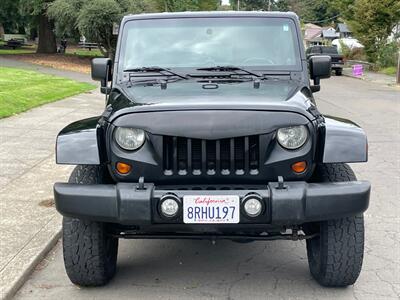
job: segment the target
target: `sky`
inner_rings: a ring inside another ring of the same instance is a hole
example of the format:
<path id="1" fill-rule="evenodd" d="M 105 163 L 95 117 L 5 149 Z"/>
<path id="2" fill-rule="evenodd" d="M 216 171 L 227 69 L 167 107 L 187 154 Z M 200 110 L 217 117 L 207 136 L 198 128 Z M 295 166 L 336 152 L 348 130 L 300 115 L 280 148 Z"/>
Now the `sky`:
<path id="1" fill-rule="evenodd" d="M 222 0 L 222 5 L 229 5 L 229 0 Z"/>

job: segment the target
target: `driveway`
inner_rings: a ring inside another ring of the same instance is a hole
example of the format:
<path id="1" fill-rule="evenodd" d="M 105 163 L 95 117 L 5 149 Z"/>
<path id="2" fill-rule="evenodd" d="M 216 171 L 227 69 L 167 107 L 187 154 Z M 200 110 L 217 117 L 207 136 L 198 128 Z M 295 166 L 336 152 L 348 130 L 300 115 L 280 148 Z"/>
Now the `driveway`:
<path id="1" fill-rule="evenodd" d="M 373 187 L 370 208 L 365 214 L 366 232 L 366 249 L 362 273 L 356 285 L 342 289 L 323 288 L 314 282 L 309 274 L 304 242 L 277 241 L 242 244 L 226 241 L 218 242 L 214 245 L 207 241 L 157 240 L 121 240 L 118 265 L 118 272 L 114 280 L 106 287 L 86 289 L 76 287 L 69 282 L 64 270 L 60 242 L 39 266 L 16 296 L 17 299 L 199 299 L 400 299 L 400 180 L 399 176 L 400 130 L 400 90 L 345 77 L 334 77 L 322 82 L 322 91 L 316 95 L 320 109 L 325 113 L 351 119 L 365 128 L 369 139 L 369 163 L 352 165 L 360 179 L 370 180 Z"/>

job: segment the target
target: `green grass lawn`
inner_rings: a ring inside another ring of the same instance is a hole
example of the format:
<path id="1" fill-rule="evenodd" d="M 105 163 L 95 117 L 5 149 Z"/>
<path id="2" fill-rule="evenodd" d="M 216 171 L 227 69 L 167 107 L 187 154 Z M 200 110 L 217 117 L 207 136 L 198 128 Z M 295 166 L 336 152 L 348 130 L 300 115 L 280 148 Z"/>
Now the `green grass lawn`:
<path id="1" fill-rule="evenodd" d="M 393 66 L 394 67 L 390 67 L 384 68 L 378 71 L 381 73 L 388 75 L 396 75 L 397 69 L 397 68 Z"/>
<path id="2" fill-rule="evenodd" d="M 74 95 L 94 89 L 96 87 L 91 84 L 78 82 L 73 80 L 21 69 L 0 67 L 0 118 L 2 118 L 25 111 L 40 105 L 62 99 L 66 97 Z"/>
<path id="3" fill-rule="evenodd" d="M 4 55 L 21 54 L 28 54 L 35 53 L 35 49 L 33 48 L 22 48 L 14 49 L 8 48 L 6 49 L 0 49 L 0 55 Z"/>
<path id="4" fill-rule="evenodd" d="M 93 49 L 90 51 L 86 49 L 68 49 L 68 46 L 67 49 L 66 54 L 80 57 L 104 57 L 102 53 L 101 53 L 99 49 Z"/>

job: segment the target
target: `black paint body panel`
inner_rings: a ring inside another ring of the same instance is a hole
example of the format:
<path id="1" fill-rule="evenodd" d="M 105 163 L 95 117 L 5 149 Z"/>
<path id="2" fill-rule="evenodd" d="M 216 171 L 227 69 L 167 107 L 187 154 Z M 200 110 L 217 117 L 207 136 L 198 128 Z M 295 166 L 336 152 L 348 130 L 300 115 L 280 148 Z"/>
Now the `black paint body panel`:
<path id="1" fill-rule="evenodd" d="M 329 116 L 325 116 L 325 127 L 326 129 L 323 158 L 323 163 L 334 163 L 345 162 L 349 163 L 356 162 L 366 162 L 368 159 L 367 137 L 363 129 L 354 123 L 348 120 Z"/>
<path id="2" fill-rule="evenodd" d="M 102 128 L 100 128 L 99 121 L 100 117 L 94 117 L 72 123 L 62 130 L 57 137 L 56 148 L 56 162 L 59 164 L 73 164 L 80 165 L 78 164 L 96 165 L 100 164 L 104 155 L 104 145 L 99 141 L 102 141 Z"/>
<path id="3" fill-rule="evenodd" d="M 269 133 L 275 131 L 280 128 L 295 125 L 307 125 L 310 120 L 299 114 L 287 112 L 273 112 L 242 110 L 208 110 L 176 111 L 170 111 L 147 113 L 140 113 L 133 115 L 126 115 L 116 119 L 113 125 L 123 127 L 141 128 L 150 133 L 156 135 L 167 135 L 212 140 L 250 135 L 257 135 Z"/>

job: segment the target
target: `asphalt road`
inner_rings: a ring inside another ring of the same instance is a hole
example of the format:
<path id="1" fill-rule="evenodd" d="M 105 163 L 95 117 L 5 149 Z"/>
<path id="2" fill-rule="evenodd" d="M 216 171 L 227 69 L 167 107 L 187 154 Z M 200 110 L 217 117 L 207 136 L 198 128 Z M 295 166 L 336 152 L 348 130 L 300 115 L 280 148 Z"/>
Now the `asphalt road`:
<path id="1" fill-rule="evenodd" d="M 366 232 L 366 244 L 364 264 L 360 278 L 354 286 L 339 289 L 323 288 L 314 282 L 309 274 L 304 242 L 277 241 L 242 244 L 226 241 L 218 242 L 214 245 L 207 241 L 139 240 L 122 240 L 120 246 L 117 275 L 107 287 L 86 289 L 78 288 L 70 283 L 64 271 L 60 243 L 39 266 L 16 296 L 17 299 L 211 299 L 400 299 L 400 180 L 399 176 L 400 130 L 400 89 L 391 88 L 346 77 L 334 77 L 322 82 L 322 90 L 317 95 L 319 107 L 324 113 L 349 118 L 363 126 L 369 136 L 369 163 L 352 165 L 360 179 L 370 180 L 373 187 L 370 208 L 365 214 Z"/>

